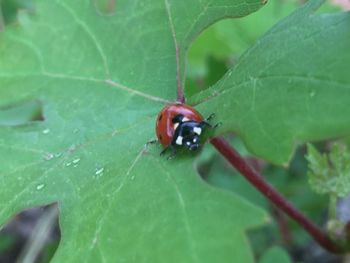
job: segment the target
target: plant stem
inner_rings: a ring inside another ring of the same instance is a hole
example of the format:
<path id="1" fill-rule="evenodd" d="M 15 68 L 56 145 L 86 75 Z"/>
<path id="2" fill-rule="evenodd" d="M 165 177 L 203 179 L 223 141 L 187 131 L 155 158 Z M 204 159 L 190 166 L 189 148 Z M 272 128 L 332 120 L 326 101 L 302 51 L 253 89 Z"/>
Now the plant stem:
<path id="1" fill-rule="evenodd" d="M 329 212 L 328 219 L 331 220 L 336 220 L 337 218 L 337 195 L 333 193 L 330 194 Z"/>
<path id="2" fill-rule="evenodd" d="M 346 240 L 347 246 L 349 246 L 350 248 L 350 222 L 349 220 L 346 224 L 344 230 L 345 228 L 346 236 Z"/>
<path id="3" fill-rule="evenodd" d="M 283 211 L 305 229 L 322 247 L 331 252 L 336 253 L 343 253 L 344 249 L 338 246 L 336 243 L 332 242 L 326 234 L 300 211 L 289 202 L 258 173 L 253 169 L 250 166 L 244 158 L 234 149 L 233 149 L 225 139 L 221 137 L 216 137 L 209 140 L 214 146 L 226 159 L 231 165 L 235 168 L 258 190 L 277 207 Z"/>
<path id="4" fill-rule="evenodd" d="M 29 238 L 19 256 L 16 262 L 26 263 L 30 263 L 37 262 L 40 252 L 43 248 L 47 242 L 48 237 L 53 230 L 53 228 L 56 224 L 57 218 L 59 213 L 58 208 L 56 204 L 50 206 L 47 211 L 43 215 L 35 226 Z"/>
<path id="5" fill-rule="evenodd" d="M 274 215 L 275 220 L 279 228 L 281 238 L 285 246 L 290 247 L 293 241 L 292 236 L 289 229 L 287 219 L 285 215 L 281 210 L 271 203 L 270 208 L 271 206 L 271 211 L 273 216 Z"/>

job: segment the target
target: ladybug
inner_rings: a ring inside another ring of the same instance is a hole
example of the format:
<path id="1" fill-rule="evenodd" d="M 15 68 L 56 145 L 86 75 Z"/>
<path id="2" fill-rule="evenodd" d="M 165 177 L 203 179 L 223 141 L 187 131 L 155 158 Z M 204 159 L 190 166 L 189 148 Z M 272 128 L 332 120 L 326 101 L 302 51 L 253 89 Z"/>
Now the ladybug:
<path id="1" fill-rule="evenodd" d="M 191 106 L 183 104 L 171 104 L 163 108 L 158 115 L 156 123 L 156 132 L 159 142 L 165 147 L 161 154 L 162 156 L 168 149 L 172 149 L 172 154 L 167 158 L 170 159 L 176 155 L 176 147 L 185 147 L 191 151 L 199 150 L 200 146 L 200 137 L 205 127 L 215 128 L 219 125 L 217 124 L 213 126 L 208 122 L 215 116 L 212 114 L 205 120 L 202 115 Z"/>

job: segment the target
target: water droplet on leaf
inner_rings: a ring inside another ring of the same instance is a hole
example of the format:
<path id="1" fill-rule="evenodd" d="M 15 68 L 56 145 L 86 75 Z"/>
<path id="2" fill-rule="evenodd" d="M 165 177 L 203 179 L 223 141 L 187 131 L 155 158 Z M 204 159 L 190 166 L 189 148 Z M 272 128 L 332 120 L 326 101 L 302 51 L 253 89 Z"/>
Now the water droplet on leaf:
<path id="1" fill-rule="evenodd" d="M 72 161 L 73 164 L 78 164 L 80 160 L 80 158 L 78 158 Z"/>
<path id="2" fill-rule="evenodd" d="M 46 160 L 48 161 L 54 158 L 54 154 L 50 153 L 46 153 L 43 157 L 45 161 Z"/>
<path id="3" fill-rule="evenodd" d="M 36 189 L 39 190 L 43 189 L 45 186 L 44 184 L 40 184 L 36 186 Z"/>
<path id="4" fill-rule="evenodd" d="M 104 168 L 103 167 L 101 168 L 96 170 L 95 174 L 98 176 L 103 175 Z"/>

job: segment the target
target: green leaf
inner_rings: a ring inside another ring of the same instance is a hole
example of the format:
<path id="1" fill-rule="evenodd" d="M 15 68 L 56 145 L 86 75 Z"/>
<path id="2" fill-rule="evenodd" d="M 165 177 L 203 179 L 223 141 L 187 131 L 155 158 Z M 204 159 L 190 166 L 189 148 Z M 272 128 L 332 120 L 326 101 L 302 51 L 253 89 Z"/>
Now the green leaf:
<path id="1" fill-rule="evenodd" d="M 36 121 L 18 126 L 7 125 L 0 127 L 0 183 L 4 186 L 0 193 L 0 220 L 2 224 L 21 209 L 58 201 L 62 235 L 61 242 L 52 262 L 184 262 L 233 262 L 253 262 L 253 257 L 245 236 L 245 230 L 267 221 L 265 212 L 232 194 L 210 187 L 199 178 L 193 167 L 192 155 L 178 156 L 174 161 L 168 161 L 159 156 L 161 146 L 144 144 L 155 137 L 154 126 L 156 115 L 166 102 L 174 100 L 176 96 L 176 46 L 179 51 L 181 68 L 183 73 L 184 55 L 188 46 L 198 33 L 215 21 L 225 17 L 241 17 L 258 9 L 263 3 L 255 0 L 192 1 L 190 5 L 183 1 L 130 1 L 118 1 L 113 15 L 105 15 L 95 8 L 96 3 L 89 0 L 82 1 L 58 0 L 54 1 L 37 1 L 36 17 L 32 17 L 22 12 L 19 17 L 20 26 L 7 29 L 0 37 L 0 88 L 1 106 L 15 108 L 18 103 L 37 100 L 42 106 L 44 121 Z"/>
<path id="2" fill-rule="evenodd" d="M 258 38 L 281 19 L 293 11 L 300 3 L 287 2 L 279 0 L 275 0 L 273 1 L 268 1 L 265 7 L 258 12 L 238 20 L 226 19 L 215 24 L 202 33 L 190 48 L 188 58 L 189 68 L 197 68 L 197 71 L 206 71 L 202 68 L 205 64 L 205 59 L 211 56 L 217 59 L 226 60 L 231 57 L 236 57 L 255 43 Z"/>
<path id="3" fill-rule="evenodd" d="M 188 53 L 186 79 L 186 95 L 191 96 L 201 90 L 206 89 L 216 83 L 227 71 L 233 64 L 237 62 L 237 58 L 247 49 L 255 43 L 259 37 L 282 18 L 293 11 L 296 7 L 300 6 L 300 2 L 295 1 L 291 2 L 287 2 L 282 0 L 275 0 L 273 1 L 268 1 L 264 8 L 253 14 L 240 19 L 226 19 L 218 22 L 211 26 L 200 35 L 191 46 Z"/>
<path id="4" fill-rule="evenodd" d="M 270 263 L 274 262 L 283 263 L 290 263 L 291 261 L 288 255 L 282 248 L 276 247 L 272 247 L 266 252 L 260 260 L 259 263 Z"/>
<path id="5" fill-rule="evenodd" d="M 347 196 L 350 192 L 350 154 L 346 146 L 339 143 L 334 143 L 331 148 L 329 155 L 319 153 L 317 149 L 309 143 L 308 146 L 308 153 L 306 157 L 309 163 L 309 170 L 308 175 L 311 188 L 316 192 L 320 194 L 327 194 L 334 195 L 339 197 L 343 197 Z"/>
<path id="6" fill-rule="evenodd" d="M 201 104 L 197 107 L 204 112 L 216 112 L 219 120 L 224 123 L 219 132 L 227 132 L 233 130 L 243 138 L 248 148 L 256 155 L 277 164 L 285 164 L 290 160 L 295 144 L 310 140 L 320 140 L 350 133 L 350 109 L 348 105 L 350 98 L 350 76 L 348 72 L 348 66 L 350 62 L 350 54 L 349 50 L 350 42 L 350 14 L 346 12 L 327 14 L 313 14 L 323 1 L 314 0 L 308 2 L 305 6 L 280 22 L 269 31 L 250 49 L 242 56 L 234 68 L 227 73 L 216 85 L 192 97 L 189 101 L 194 104 Z"/>
<path id="7" fill-rule="evenodd" d="M 250 47 L 254 45 L 257 40 L 276 23 L 302 5 L 301 1 L 294 0 L 290 1 L 278 0 L 268 1 L 264 8 L 257 12 L 238 20 L 236 19 L 226 19 L 218 22 L 211 26 L 200 35 L 191 46 L 188 53 L 186 79 L 186 95 L 191 96 L 203 89 L 206 89 L 214 84 L 226 73 L 227 69 L 223 72 L 221 68 L 223 64 L 231 67 L 234 65 L 241 54 Z M 333 12 L 342 10 L 329 1 L 322 5 L 319 11 L 326 12 Z M 212 65 L 211 61 L 217 61 L 216 65 Z M 218 64 L 219 61 L 222 65 Z"/>

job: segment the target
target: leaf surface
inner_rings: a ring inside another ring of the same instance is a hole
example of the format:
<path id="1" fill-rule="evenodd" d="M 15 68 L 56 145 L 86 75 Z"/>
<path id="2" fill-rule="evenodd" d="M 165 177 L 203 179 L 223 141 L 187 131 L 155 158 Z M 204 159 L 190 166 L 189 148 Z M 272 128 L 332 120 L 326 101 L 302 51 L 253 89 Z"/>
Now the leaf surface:
<path id="1" fill-rule="evenodd" d="M 22 11 L 19 18 L 20 26 L 9 28 L 0 35 L 0 106 L 4 109 L 19 109 L 15 106 L 36 101 L 41 105 L 44 121 L 33 120 L 24 114 L 19 122 L 6 122 L 0 128 L 0 181 L 3 186 L 0 196 L 0 221 L 2 225 L 12 215 L 24 208 L 55 202 L 59 203 L 62 240 L 52 262 L 207 262 L 252 262 L 253 258 L 244 233 L 246 229 L 262 224 L 267 220 L 263 211 L 234 195 L 211 187 L 202 182 L 193 168 L 192 156 L 179 156 L 172 162 L 158 156 L 162 147 L 155 145 L 144 146 L 146 142 L 154 138 L 154 127 L 156 115 L 163 106 L 176 97 L 177 68 L 176 49 L 180 55 L 179 64 L 182 73 L 185 50 L 196 35 L 213 22 L 227 16 L 238 17 L 246 15 L 258 9 L 263 4 L 255 0 L 192 1 L 190 5 L 183 1 L 118 1 L 113 15 L 103 15 L 97 11 L 92 1 L 57 1 L 37 1 L 35 17 Z M 11 116 L 3 110 L 2 121 Z"/>

